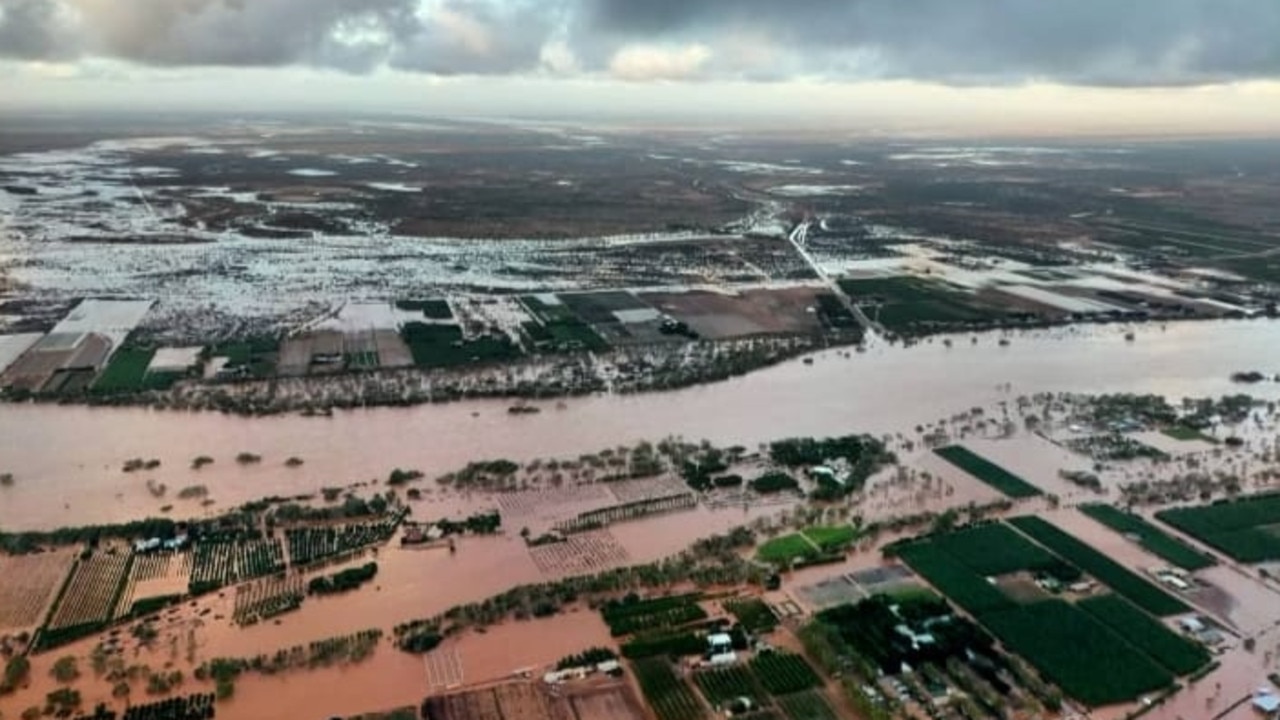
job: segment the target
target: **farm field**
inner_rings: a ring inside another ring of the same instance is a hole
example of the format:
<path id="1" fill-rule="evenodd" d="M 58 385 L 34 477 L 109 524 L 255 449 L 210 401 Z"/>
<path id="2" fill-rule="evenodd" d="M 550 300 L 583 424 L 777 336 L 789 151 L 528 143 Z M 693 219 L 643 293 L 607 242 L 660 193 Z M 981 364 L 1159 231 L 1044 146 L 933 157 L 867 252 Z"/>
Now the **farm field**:
<path id="1" fill-rule="evenodd" d="M 1209 652 L 1202 646 L 1174 632 L 1139 609 L 1131 603 L 1116 595 L 1104 595 L 1082 599 L 1077 605 L 1120 636 L 1152 658 L 1175 675 L 1188 675 L 1208 663 L 1210 658 Z"/>
<path id="2" fill-rule="evenodd" d="M 0 555 L 0 609 L 0 631 L 33 627 L 41 622 L 49 605 L 63 585 L 75 562 L 76 554 L 73 549 L 68 548 L 63 550 L 23 555 Z"/>
<path id="3" fill-rule="evenodd" d="M 1190 571 L 1200 570 L 1217 564 L 1213 558 L 1197 550 L 1185 542 L 1167 533 L 1138 515 L 1128 513 L 1109 505 L 1099 504 L 1086 504 L 1078 507 L 1083 514 L 1124 535 L 1135 537 L 1139 545 L 1155 555 L 1174 565 Z"/>
<path id="4" fill-rule="evenodd" d="M 801 656 L 779 651 L 757 654 L 750 662 L 750 668 L 768 693 L 775 696 L 804 691 L 821 686 L 822 680 Z"/>
<path id="5" fill-rule="evenodd" d="M 967 528 L 903 545 L 897 550 L 904 561 L 945 595 L 977 617 L 989 611 L 1011 608 L 1017 604 L 1016 600 L 988 581 L 988 577 L 1024 572 L 1043 573 L 1065 582 L 1080 576 L 1077 570 L 1000 522 Z"/>
<path id="6" fill-rule="evenodd" d="M 953 445 L 933 451 L 941 458 L 1011 498 L 1019 499 L 1037 496 L 1042 494 L 1041 490 L 1020 477 L 982 457 L 962 446 Z"/>
<path id="7" fill-rule="evenodd" d="M 570 535 L 562 542 L 550 543 L 529 548 L 530 555 L 538 569 L 548 578 L 555 578 L 597 572 L 625 564 L 630 556 L 609 530 L 594 530 Z"/>
<path id="8" fill-rule="evenodd" d="M 776 698 L 777 705 L 789 720 L 838 720 L 838 717 L 828 702 L 818 690 L 811 690 L 803 692 L 784 696 Z"/>
<path id="9" fill-rule="evenodd" d="M 759 598 L 744 598 L 724 601 L 724 608 L 736 618 L 749 633 L 768 632 L 774 629 L 778 623 L 778 618 L 768 604 Z"/>
<path id="10" fill-rule="evenodd" d="M 514 682 L 497 686 L 429 698 L 424 704 L 423 716 L 432 720 L 561 720 L 546 693 L 532 683 Z"/>
<path id="11" fill-rule="evenodd" d="M 1188 605 L 1075 537 L 1039 517 L 1023 516 L 1009 520 L 1011 524 L 1041 544 L 1150 613 L 1162 617 L 1190 611 Z"/>
<path id="12" fill-rule="evenodd" d="M 846 279 L 839 281 L 840 288 L 872 319 L 891 331 L 901 333 L 920 333 L 963 326 L 1001 318 L 1007 313 L 997 309 L 985 307 L 972 295 L 942 282 L 906 276 L 884 278 L 864 279 Z"/>
<path id="13" fill-rule="evenodd" d="M 1090 706 L 1099 706 L 1131 700 L 1143 694 L 1169 686 L 1174 681 L 1172 675 L 1082 610 L 1060 600 L 1048 600 L 982 616 L 981 621 L 1009 650 L 1027 659 L 1066 693 Z"/>
<path id="14" fill-rule="evenodd" d="M 183 595 L 188 591 L 191 575 L 191 553 L 160 553 L 135 556 L 128 580 L 116 609 L 116 618 L 131 614 L 137 609 L 144 609 L 165 599 Z"/>
<path id="15" fill-rule="evenodd" d="M 93 385 L 93 391 L 106 393 L 135 391 L 144 386 L 148 368 L 156 350 L 124 347 L 116 351 L 106 367 Z"/>
<path id="16" fill-rule="evenodd" d="M 622 683 L 580 692 L 570 692 L 567 697 L 570 710 L 574 716 L 564 720 L 644 720 L 647 716 L 630 686 Z"/>
<path id="17" fill-rule="evenodd" d="M 660 720 L 700 720 L 708 716 L 705 707 L 686 682 L 678 677 L 665 658 L 650 658 L 636 661 L 633 665 L 642 692 L 647 702 Z"/>
<path id="18" fill-rule="evenodd" d="M 400 519 L 393 517 L 384 517 L 379 520 L 318 527 L 309 526 L 289 528 L 284 531 L 290 563 L 294 566 L 303 566 L 384 542 L 390 539 L 395 532 Z"/>
<path id="19" fill-rule="evenodd" d="M 719 669 L 709 669 L 694 674 L 694 680 L 702 694 L 714 708 L 722 708 L 730 702 L 743 698 L 750 699 L 753 704 L 758 705 L 762 703 L 764 694 L 754 675 L 742 665 Z"/>
<path id="20" fill-rule="evenodd" d="M 98 549 L 90 558 L 79 561 L 46 627 L 42 629 L 39 642 L 42 647 L 52 647 L 98 631 L 114 618 L 114 610 L 124 589 L 134 557 L 128 551 L 112 554 Z"/>
<path id="21" fill-rule="evenodd" d="M 251 625 L 300 608 L 306 594 L 303 575 L 296 573 L 283 573 L 237 586 L 235 592 L 233 621 L 240 625 Z"/>
<path id="22" fill-rule="evenodd" d="M 242 541 L 196 542 L 193 552 L 190 593 L 199 594 L 239 582 L 283 571 L 285 567 L 283 544 L 278 540 L 250 540 Z"/>
<path id="23" fill-rule="evenodd" d="M 608 603 L 600 611 L 614 638 L 642 631 L 650 631 L 679 626 L 706 619 L 708 614 L 697 604 L 701 594 L 693 594 L 669 596 L 631 602 Z"/>
<path id="24" fill-rule="evenodd" d="M 1218 502 L 1205 506 L 1167 509 L 1156 513 L 1158 519 L 1243 563 L 1254 563 L 1280 559 L 1280 494 L 1268 494 Z"/>

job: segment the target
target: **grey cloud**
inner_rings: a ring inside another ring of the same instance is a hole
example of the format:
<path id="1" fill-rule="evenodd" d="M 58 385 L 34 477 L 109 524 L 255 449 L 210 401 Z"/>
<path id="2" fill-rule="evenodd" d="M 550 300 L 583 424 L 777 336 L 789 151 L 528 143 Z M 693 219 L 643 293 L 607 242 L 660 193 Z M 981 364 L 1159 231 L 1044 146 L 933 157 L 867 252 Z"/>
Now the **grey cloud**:
<path id="1" fill-rule="evenodd" d="M 0 57 L 36 60 L 63 59 L 69 55 L 68 31 L 64 18 L 60 17 L 60 5 L 54 0 L 3 0 L 0 4 Z"/>
<path id="2" fill-rule="evenodd" d="M 571 51 L 585 72 L 607 72 L 621 53 L 678 53 L 693 46 L 709 50 L 699 77 L 774 80 L 805 74 L 841 79 L 914 79 L 956 84 L 1008 84 L 1039 80 L 1088 85 L 1176 85 L 1280 77 L 1280 0 L 733 0 L 0 0 L 0 57 L 41 60 L 98 55 L 151 65 L 324 66 L 360 73 L 380 66 L 441 74 L 518 74 L 539 68 L 544 47 L 553 40 Z"/>
<path id="3" fill-rule="evenodd" d="M 390 59 L 391 66 L 400 69 L 448 75 L 463 74 L 505 74 L 530 70 L 537 67 L 543 46 L 559 26 L 562 6 L 539 0 L 445 0 L 434 8 L 414 34 L 396 48 Z"/>
<path id="4" fill-rule="evenodd" d="M 1280 76 L 1280 1 L 1264 0 L 1076 0 L 1069 2 L 1041 2 L 1032 0 L 658 0 L 586 0 L 577 30 L 584 36 L 626 38 L 713 38 L 728 28 L 757 28 L 799 56 L 809 71 L 842 76 L 925 79 L 956 83 L 1001 83 L 1043 79 L 1082 84 L 1161 85 Z"/>

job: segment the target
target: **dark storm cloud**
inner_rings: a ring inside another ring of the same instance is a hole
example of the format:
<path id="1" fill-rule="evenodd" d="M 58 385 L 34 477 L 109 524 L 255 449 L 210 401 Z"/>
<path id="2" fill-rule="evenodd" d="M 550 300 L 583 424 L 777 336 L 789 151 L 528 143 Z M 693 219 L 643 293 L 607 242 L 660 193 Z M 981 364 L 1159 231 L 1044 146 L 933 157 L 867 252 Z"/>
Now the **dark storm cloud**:
<path id="1" fill-rule="evenodd" d="M 669 59 L 698 50 L 697 76 L 773 80 L 811 74 L 839 79 L 906 78 L 957 84 L 1002 84 L 1041 80 L 1090 85 L 1172 85 L 1280 77 L 1280 0 L 807 0 L 0 0 L 0 57 L 53 60 L 80 57 L 110 57 L 149 65 L 322 66 L 360 72 L 383 66 L 442 74 L 514 74 L 539 69 L 544 48 L 553 41 L 585 71 L 610 71 L 621 54 L 635 66 L 670 67 Z"/>
<path id="2" fill-rule="evenodd" d="M 0 57 L 24 59 L 61 59 L 67 55 L 69 49 L 63 20 L 59 16 L 59 4 L 54 0 L 1 0 L 0 5 Z"/>
<path id="3" fill-rule="evenodd" d="M 1082 84 L 1165 85 L 1280 76 L 1280 0 L 1074 0 L 1067 2 L 1028 0 L 650 0 L 585 0 L 577 32 L 588 36 L 682 38 L 712 37 L 727 29 L 754 28 L 801 55 L 808 70 L 832 74 L 935 80 L 956 83 L 1000 83 L 1042 79 Z"/>

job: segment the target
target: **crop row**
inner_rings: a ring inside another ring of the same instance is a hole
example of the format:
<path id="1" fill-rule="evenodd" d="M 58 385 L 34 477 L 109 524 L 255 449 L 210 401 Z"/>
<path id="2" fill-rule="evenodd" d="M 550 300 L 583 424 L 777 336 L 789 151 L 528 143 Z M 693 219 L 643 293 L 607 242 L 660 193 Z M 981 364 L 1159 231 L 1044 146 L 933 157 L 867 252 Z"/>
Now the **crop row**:
<path id="1" fill-rule="evenodd" d="M 1251 563 L 1280 559 L 1280 532 L 1275 531 L 1280 525 L 1280 494 L 1268 494 L 1219 502 L 1207 506 L 1167 509 L 1156 513 L 1157 518 L 1217 549 L 1240 562 Z"/>
<path id="2" fill-rule="evenodd" d="M 262 540 L 200 542 L 195 545 L 193 553 L 190 593 L 197 594 L 208 592 L 238 582 L 281 572 L 285 569 L 283 550 L 279 540 Z"/>
<path id="3" fill-rule="evenodd" d="M 294 566 L 306 565 L 321 560 L 385 542 L 394 534 L 398 521 L 393 518 L 385 518 L 379 521 L 346 524 L 331 526 L 288 528 L 285 533 L 290 559 Z"/>
<path id="4" fill-rule="evenodd" d="M 669 663 L 665 659 L 651 658 L 635 662 L 635 670 L 643 695 L 660 720 L 700 720 L 705 717 L 704 707 L 687 683 L 676 675 Z"/>
<path id="5" fill-rule="evenodd" d="M 954 445 L 934 450 L 938 456 L 967 473 L 1011 498 L 1019 499 L 1037 496 L 1042 494 L 1041 490 L 1018 476 L 962 446 Z"/>
<path id="6" fill-rule="evenodd" d="M 1176 675 L 1190 674 L 1209 662 L 1209 653 L 1203 646 L 1175 633 L 1124 599 L 1114 595 L 1102 595 L 1082 600 L 1076 605 Z"/>
<path id="7" fill-rule="evenodd" d="M 1063 558 L 1152 614 L 1163 617 L 1187 612 L 1191 609 L 1182 601 L 1172 596 L 1095 549 L 1041 518 L 1034 516 L 1021 516 L 1010 521 L 1015 527 Z"/>
<path id="8" fill-rule="evenodd" d="M 814 690 L 785 696 L 777 698 L 777 704 L 790 720 L 837 720 L 838 717 L 830 705 L 818 691 Z"/>
<path id="9" fill-rule="evenodd" d="M 755 678 L 749 670 L 741 665 L 725 668 L 702 671 L 694 675 L 695 682 L 704 696 L 713 706 L 720 708 L 733 701 L 743 698 L 750 699 L 755 705 L 759 705 L 763 695 Z"/>
<path id="10" fill-rule="evenodd" d="M 1079 507 L 1082 513 L 1110 528 L 1124 535 L 1136 537 L 1139 544 L 1150 552 L 1172 564 L 1190 571 L 1200 570 L 1216 564 L 1213 558 L 1195 549 L 1185 542 L 1170 535 L 1138 515 L 1126 512 L 1112 506 L 1103 504 L 1086 504 Z"/>
<path id="11" fill-rule="evenodd" d="M 702 607 L 693 602 L 683 604 L 658 610 L 645 614 L 635 614 L 613 618 L 606 618 L 612 637 L 619 637 L 643 630 L 655 630 L 680 626 L 707 619 L 708 615 Z"/>
<path id="12" fill-rule="evenodd" d="M 152 703 L 132 705 L 125 710 L 122 720 L 211 720 L 216 717 L 215 698 L 213 694 L 200 694 L 183 697 L 174 697 Z M 120 720 L 121 716 L 115 711 L 100 705 L 93 714 L 79 716 L 76 720 Z"/>
<path id="13" fill-rule="evenodd" d="M 1048 600 L 984 615 L 980 620 L 1009 650 L 1027 659 L 1044 675 L 1071 696 L 1091 706 L 1099 706 L 1133 699 L 1143 694 L 1166 687 L 1174 681 L 1171 674 L 1084 611 L 1060 600 Z"/>
<path id="14" fill-rule="evenodd" d="M 125 583 L 133 557 L 130 553 L 111 554 L 99 552 L 79 563 L 49 624 L 49 628 L 55 630 L 91 624 L 108 622 Z"/>
<path id="15" fill-rule="evenodd" d="M 300 608 L 305 596 L 302 576 L 295 574 L 281 574 L 242 585 L 236 588 L 233 616 L 233 620 L 238 624 L 247 626 L 285 613 Z"/>
<path id="16" fill-rule="evenodd" d="M 750 661 L 750 667 L 765 689 L 772 695 L 782 695 L 799 692 L 821 686 L 822 682 L 817 674 L 801 656 L 779 651 L 760 653 Z"/>

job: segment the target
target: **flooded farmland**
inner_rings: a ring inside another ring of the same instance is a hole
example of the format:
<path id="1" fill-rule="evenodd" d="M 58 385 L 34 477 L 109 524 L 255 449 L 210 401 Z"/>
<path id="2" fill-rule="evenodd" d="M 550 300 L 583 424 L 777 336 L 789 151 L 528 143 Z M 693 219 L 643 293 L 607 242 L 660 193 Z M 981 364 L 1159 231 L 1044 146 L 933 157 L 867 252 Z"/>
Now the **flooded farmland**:
<path id="1" fill-rule="evenodd" d="M 600 395 L 546 404 L 541 414 L 511 416 L 501 401 L 474 401 L 440 405 L 338 412 L 331 418 L 277 417 L 257 419 L 148 410 L 36 405 L 0 405 L 0 437 L 6 438 L 2 469 L 16 478 L 0 505 L 0 525 L 17 530 L 116 521 L 154 513 L 172 503 L 174 516 L 209 514 L 264 496 L 315 492 L 318 487 L 382 478 L 394 467 L 417 468 L 430 478 L 480 458 L 521 460 L 572 455 L 626 443 L 675 435 L 748 446 L 783 435 L 904 432 L 967 407 L 985 406 L 1034 392 L 1156 392 L 1172 397 L 1221 395 L 1241 390 L 1228 379 L 1237 369 L 1267 369 L 1280 348 L 1280 327 L 1265 321 L 1226 321 L 1139 327 L 1134 342 L 1127 342 L 1120 327 L 1073 328 L 1012 335 L 1005 347 L 992 335 L 956 337 L 949 348 L 939 340 L 910 347 L 873 344 L 867 352 L 825 351 L 810 364 L 795 361 L 730 381 L 666 393 L 629 396 Z M 146 486 L 147 479 L 176 490 L 197 484 L 208 487 L 208 504 L 155 497 Z M 129 458 L 156 458 L 162 465 L 147 473 L 125 474 L 120 469 Z M 1264 399 L 1280 395 L 1274 384 L 1251 385 L 1249 392 Z M 264 455 L 262 463 L 246 466 L 233 461 L 241 451 Z M 190 468 L 193 458 L 204 455 L 216 461 L 197 471 Z M 300 468 L 283 466 L 292 455 L 306 461 Z"/>

